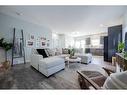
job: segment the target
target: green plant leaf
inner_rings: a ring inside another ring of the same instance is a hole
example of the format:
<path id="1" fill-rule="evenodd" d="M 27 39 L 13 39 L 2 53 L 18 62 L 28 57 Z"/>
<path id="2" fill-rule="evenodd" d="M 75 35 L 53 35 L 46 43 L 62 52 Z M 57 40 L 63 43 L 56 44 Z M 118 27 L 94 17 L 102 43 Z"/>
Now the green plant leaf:
<path id="1" fill-rule="evenodd" d="M 121 42 L 118 44 L 118 51 L 119 53 L 123 52 L 123 51 L 125 47 L 125 43 Z"/>

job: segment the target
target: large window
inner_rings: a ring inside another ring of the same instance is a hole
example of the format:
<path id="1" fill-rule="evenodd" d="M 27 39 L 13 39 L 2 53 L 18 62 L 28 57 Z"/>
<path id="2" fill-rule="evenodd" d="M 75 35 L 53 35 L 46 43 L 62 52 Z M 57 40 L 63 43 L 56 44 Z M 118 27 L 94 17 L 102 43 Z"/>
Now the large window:
<path id="1" fill-rule="evenodd" d="M 80 41 L 76 41 L 75 43 L 75 47 L 78 48 L 80 48 Z"/>
<path id="2" fill-rule="evenodd" d="M 75 48 L 83 48 L 84 50 L 85 46 L 85 40 L 78 40 L 76 41 L 75 42 Z"/>
<path id="3" fill-rule="evenodd" d="M 88 48 L 92 48 L 90 47 L 95 48 L 103 48 L 104 40 L 105 39 L 103 39 L 105 35 L 106 35 L 108 34 L 101 35 L 103 34 L 98 34 L 94 35 L 90 35 L 82 37 L 76 37 L 75 39 L 75 43 L 74 41 L 75 45 L 75 48 L 84 48 L 82 49 Z"/>
<path id="4" fill-rule="evenodd" d="M 85 46 L 85 40 L 81 40 L 81 44 L 80 42 L 81 46 L 80 44 L 81 48 L 83 48 L 84 50 Z"/>

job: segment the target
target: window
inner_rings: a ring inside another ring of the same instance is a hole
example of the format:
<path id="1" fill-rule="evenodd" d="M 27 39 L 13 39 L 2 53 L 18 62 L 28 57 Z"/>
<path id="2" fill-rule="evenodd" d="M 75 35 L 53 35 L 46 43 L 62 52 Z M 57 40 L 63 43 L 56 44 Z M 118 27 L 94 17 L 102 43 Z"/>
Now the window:
<path id="1" fill-rule="evenodd" d="M 75 47 L 78 48 L 80 48 L 80 41 L 76 41 L 75 43 Z"/>
<path id="2" fill-rule="evenodd" d="M 81 48 L 83 48 L 84 50 L 85 46 L 85 40 L 81 40 L 81 44 L 80 42 L 81 46 Z"/>
<path id="3" fill-rule="evenodd" d="M 98 38 L 93 38 L 92 41 L 92 46 L 99 46 L 100 42 L 100 39 Z"/>
<path id="4" fill-rule="evenodd" d="M 100 39 L 100 44 L 102 44 L 103 46 L 104 42 L 104 36 L 101 36 Z"/>

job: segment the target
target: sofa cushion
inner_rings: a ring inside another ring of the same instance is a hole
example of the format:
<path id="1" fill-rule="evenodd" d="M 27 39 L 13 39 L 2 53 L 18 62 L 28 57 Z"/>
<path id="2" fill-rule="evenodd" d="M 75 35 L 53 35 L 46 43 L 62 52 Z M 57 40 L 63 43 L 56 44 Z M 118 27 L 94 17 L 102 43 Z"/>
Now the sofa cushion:
<path id="1" fill-rule="evenodd" d="M 56 47 L 55 55 L 61 55 L 62 54 L 62 50 L 57 48 Z"/>
<path id="2" fill-rule="evenodd" d="M 57 57 L 63 58 L 68 57 L 71 55 L 69 54 L 62 54 Z"/>
<path id="3" fill-rule="evenodd" d="M 41 62 L 42 63 L 38 64 L 44 68 L 50 68 L 58 65 L 65 64 L 64 61 L 64 59 L 56 56 L 52 57 L 44 58 L 45 59 L 41 60 Z"/>
<path id="4" fill-rule="evenodd" d="M 46 49 L 49 55 L 50 56 L 56 55 L 54 53 L 53 55 L 53 50 L 52 50 L 48 48 Z"/>
<path id="5" fill-rule="evenodd" d="M 37 49 L 38 54 L 42 55 L 44 57 L 42 58 L 47 58 L 48 56 L 45 50 L 46 49 Z"/>
<path id="6" fill-rule="evenodd" d="M 75 56 L 77 56 L 81 58 L 81 62 L 84 63 L 90 63 L 92 60 L 92 54 L 88 53 L 89 54 L 80 54 L 76 53 Z"/>

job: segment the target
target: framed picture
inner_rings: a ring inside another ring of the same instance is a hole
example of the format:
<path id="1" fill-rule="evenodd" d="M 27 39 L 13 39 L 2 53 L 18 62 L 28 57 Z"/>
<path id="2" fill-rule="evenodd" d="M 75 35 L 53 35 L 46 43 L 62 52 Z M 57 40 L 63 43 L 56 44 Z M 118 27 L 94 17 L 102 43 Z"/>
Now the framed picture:
<path id="1" fill-rule="evenodd" d="M 47 44 L 44 42 L 42 42 L 42 46 L 45 46 Z"/>
<path id="2" fill-rule="evenodd" d="M 26 46 L 29 47 L 33 47 L 34 46 L 34 42 L 30 40 L 29 39 L 26 43 Z"/>
<path id="3" fill-rule="evenodd" d="M 39 36 L 37 37 L 36 38 L 36 47 L 45 47 L 50 45 L 47 45 L 47 41 L 49 41 L 45 38 L 47 37 Z"/>

